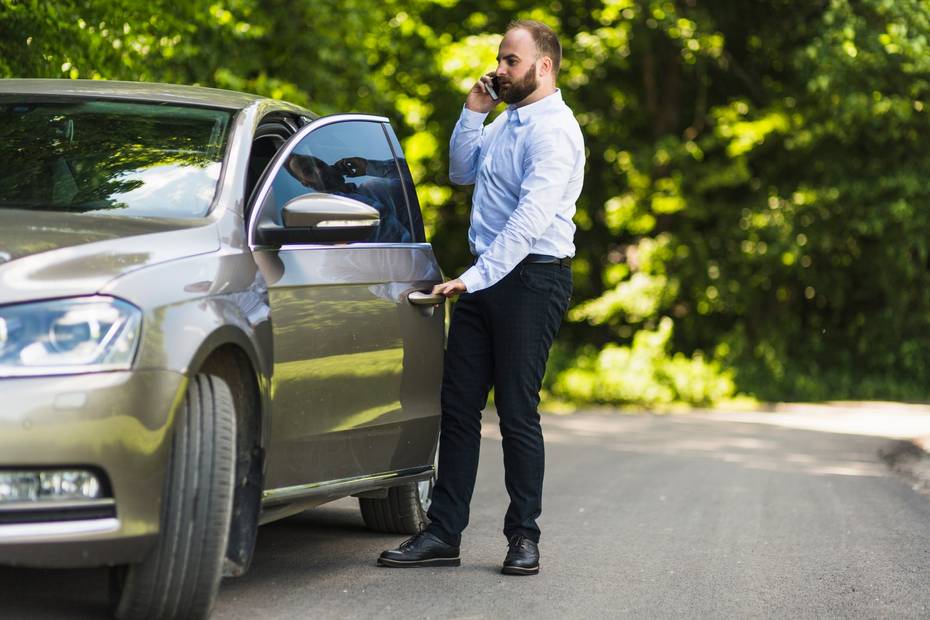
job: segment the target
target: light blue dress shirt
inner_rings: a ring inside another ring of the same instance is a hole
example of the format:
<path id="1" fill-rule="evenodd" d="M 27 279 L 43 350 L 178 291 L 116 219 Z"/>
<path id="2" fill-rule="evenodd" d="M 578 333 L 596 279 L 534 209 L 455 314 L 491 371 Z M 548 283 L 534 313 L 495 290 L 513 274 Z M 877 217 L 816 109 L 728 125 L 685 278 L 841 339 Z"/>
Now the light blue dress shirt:
<path id="1" fill-rule="evenodd" d="M 474 184 L 469 234 L 470 249 L 478 261 L 460 276 L 469 293 L 490 287 L 509 273 L 530 253 L 566 257 L 574 256 L 575 248 L 573 244 L 575 204 L 582 188 L 585 159 L 583 136 L 571 110 L 563 101 L 560 90 L 538 101 L 518 108 L 510 106 L 486 127 L 483 123 L 487 115 L 464 109 L 454 129 L 450 144 L 450 180 L 458 185 Z"/>

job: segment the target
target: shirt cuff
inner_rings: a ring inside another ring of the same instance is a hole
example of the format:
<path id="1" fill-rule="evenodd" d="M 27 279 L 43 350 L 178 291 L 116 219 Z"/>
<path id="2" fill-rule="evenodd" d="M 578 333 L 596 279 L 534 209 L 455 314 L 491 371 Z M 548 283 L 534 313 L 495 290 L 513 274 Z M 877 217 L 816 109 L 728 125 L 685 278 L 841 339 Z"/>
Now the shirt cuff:
<path id="1" fill-rule="evenodd" d="M 489 113 L 482 113 L 470 110 L 466 107 L 464 107 L 459 121 L 464 128 L 469 129 L 477 129 L 482 127 L 486 118 Z"/>
<path id="2" fill-rule="evenodd" d="M 476 266 L 472 266 L 458 277 L 466 285 L 466 292 L 473 293 L 484 288 L 483 283 L 483 279 Z"/>

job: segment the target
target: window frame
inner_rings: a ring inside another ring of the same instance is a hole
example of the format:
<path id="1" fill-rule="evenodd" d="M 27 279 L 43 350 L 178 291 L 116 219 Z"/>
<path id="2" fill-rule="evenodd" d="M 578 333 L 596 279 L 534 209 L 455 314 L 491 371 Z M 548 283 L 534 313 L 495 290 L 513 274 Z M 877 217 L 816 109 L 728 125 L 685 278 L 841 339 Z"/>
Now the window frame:
<path id="1" fill-rule="evenodd" d="M 266 246 L 256 243 L 255 235 L 263 204 L 277 175 L 298 144 L 316 130 L 336 123 L 357 121 L 379 123 L 386 143 L 400 174 L 400 165 L 392 143 L 387 132 L 390 122 L 386 117 L 364 114 L 350 113 L 332 115 L 319 118 L 300 128 L 277 152 L 265 171 L 247 206 L 249 214 L 247 236 L 248 246 L 253 249 Z M 408 213 L 408 225 L 413 242 L 362 242 L 345 245 L 320 244 L 287 244 L 279 247 L 283 248 L 311 247 L 332 248 L 384 247 L 397 246 L 407 247 L 423 243 L 416 240 L 418 236 L 412 225 L 412 214 L 409 202 L 409 191 L 401 175 L 402 185 L 404 189 L 404 206 Z"/>
<path id="2" fill-rule="evenodd" d="M 394 156 L 395 164 L 398 169 L 399 176 L 403 188 L 408 211 L 408 221 L 410 225 L 412 238 L 414 243 L 425 243 L 426 239 L 422 216 L 422 211 L 416 193 L 415 185 L 412 178 L 412 174 L 406 161 L 406 156 L 403 152 L 401 143 L 390 123 L 385 123 L 382 125 L 390 148 Z M 401 167 L 401 160 L 404 160 L 404 167 Z"/>

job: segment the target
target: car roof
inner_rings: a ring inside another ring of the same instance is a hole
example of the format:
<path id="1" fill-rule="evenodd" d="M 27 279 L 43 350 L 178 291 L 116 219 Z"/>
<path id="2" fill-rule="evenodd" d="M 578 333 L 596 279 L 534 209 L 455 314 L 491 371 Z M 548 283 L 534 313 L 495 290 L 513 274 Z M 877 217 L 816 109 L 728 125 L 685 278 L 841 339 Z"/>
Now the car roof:
<path id="1" fill-rule="evenodd" d="M 258 95 L 222 89 L 162 83 L 96 80 L 46 79 L 0 79 L 0 95 L 18 94 L 23 95 L 79 97 L 130 100 L 198 106 L 236 110 L 244 109 L 259 101 L 276 101 Z M 294 105 L 281 102 L 282 107 L 298 111 L 307 111 Z"/>

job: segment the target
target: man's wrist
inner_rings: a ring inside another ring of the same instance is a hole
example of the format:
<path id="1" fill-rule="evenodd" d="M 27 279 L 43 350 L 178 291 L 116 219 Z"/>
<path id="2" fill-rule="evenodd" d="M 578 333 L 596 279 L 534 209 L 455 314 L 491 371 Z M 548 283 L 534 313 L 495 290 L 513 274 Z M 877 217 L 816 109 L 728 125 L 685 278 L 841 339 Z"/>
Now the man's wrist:
<path id="1" fill-rule="evenodd" d="M 488 112 L 482 112 L 470 109 L 466 104 L 463 109 L 460 119 L 462 126 L 466 128 L 473 129 L 479 128 L 484 125 L 484 121 L 488 115 Z"/>
<path id="2" fill-rule="evenodd" d="M 467 292 L 474 292 L 481 289 L 482 278 L 476 267 L 474 265 L 460 275 L 458 279 L 465 285 Z"/>

